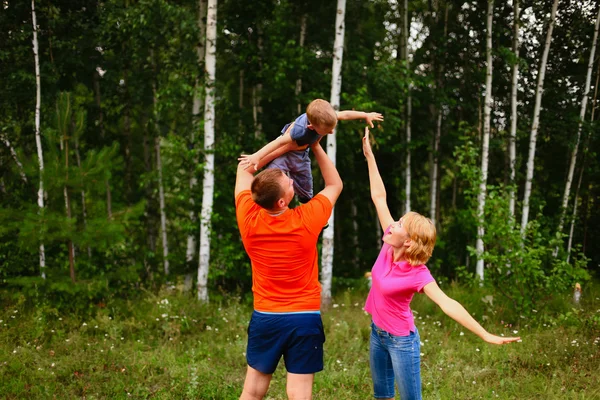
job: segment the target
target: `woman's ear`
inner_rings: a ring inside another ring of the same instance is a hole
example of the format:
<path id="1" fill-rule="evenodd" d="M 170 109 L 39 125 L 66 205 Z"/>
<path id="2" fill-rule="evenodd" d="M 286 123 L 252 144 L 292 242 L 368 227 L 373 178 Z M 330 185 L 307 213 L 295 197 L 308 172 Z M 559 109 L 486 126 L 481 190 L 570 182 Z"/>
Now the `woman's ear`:
<path id="1" fill-rule="evenodd" d="M 411 246 L 412 242 L 413 241 L 409 238 L 410 239 L 405 240 L 403 244 L 403 246 L 407 248 Z"/>

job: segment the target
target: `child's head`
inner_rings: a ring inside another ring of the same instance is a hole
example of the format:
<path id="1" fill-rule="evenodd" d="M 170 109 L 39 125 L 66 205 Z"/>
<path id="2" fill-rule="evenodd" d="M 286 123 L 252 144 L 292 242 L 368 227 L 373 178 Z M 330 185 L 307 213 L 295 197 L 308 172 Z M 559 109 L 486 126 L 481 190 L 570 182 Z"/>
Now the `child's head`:
<path id="1" fill-rule="evenodd" d="M 329 102 L 321 99 L 315 99 L 307 107 L 306 112 L 308 120 L 310 124 L 309 126 L 321 135 L 332 133 L 337 124 L 337 114 Z"/>
<path id="2" fill-rule="evenodd" d="M 410 238 L 411 242 L 410 246 L 405 251 L 404 256 L 409 263 L 414 266 L 424 264 L 428 261 L 432 254 L 436 240 L 436 230 L 435 226 L 431 220 L 415 212 L 409 212 L 402 217 L 402 226 L 406 231 Z"/>

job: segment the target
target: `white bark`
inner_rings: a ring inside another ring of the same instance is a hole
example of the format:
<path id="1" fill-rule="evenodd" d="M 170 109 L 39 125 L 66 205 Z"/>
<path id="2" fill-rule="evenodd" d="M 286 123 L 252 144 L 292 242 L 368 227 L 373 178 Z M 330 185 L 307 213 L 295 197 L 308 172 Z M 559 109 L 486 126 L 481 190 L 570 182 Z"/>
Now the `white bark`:
<path id="1" fill-rule="evenodd" d="M 155 149 L 158 175 L 159 195 L 159 200 L 161 224 L 161 233 L 163 252 L 163 263 L 165 275 L 169 275 L 169 262 L 168 257 L 169 253 L 167 233 L 167 220 L 165 202 L 165 197 L 163 180 L 160 143 L 162 142 L 160 136 L 157 131 L 157 135 L 155 138 Z"/>
<path id="2" fill-rule="evenodd" d="M 433 155 L 432 171 L 430 189 L 430 218 L 435 226 L 436 222 L 437 191 L 439 175 L 438 173 L 439 167 L 439 148 L 440 144 L 441 132 L 442 118 L 443 112 L 441 107 L 437 107 L 436 130 L 433 143 L 433 147 L 432 151 Z"/>
<path id="3" fill-rule="evenodd" d="M 210 256 L 210 242 L 211 218 L 213 205 L 214 183 L 214 156 L 215 118 L 215 94 L 214 89 L 216 65 L 217 13 L 217 0 L 208 0 L 207 26 L 206 33 L 206 97 L 204 113 L 205 126 L 204 133 L 204 148 L 206 156 L 206 162 L 204 167 L 202 208 L 201 212 L 198 278 L 198 300 L 205 302 L 209 301 L 207 286 Z"/>
<path id="4" fill-rule="evenodd" d="M 579 194 L 583 176 L 585 169 L 585 164 L 587 149 L 589 142 L 590 138 L 590 134 L 588 134 L 582 150 L 583 155 L 582 164 L 578 181 L 576 192 L 574 199 L 573 211 L 572 214 L 570 224 L 569 236 L 567 248 L 567 263 L 569 263 L 570 257 L 570 253 L 572 246 L 575 222 L 577 214 L 578 202 Z M 597 102 L 598 86 L 600 78 L 600 64 L 599 62 L 597 73 L 594 92 L 594 98 L 592 106 L 591 116 L 590 121 L 593 123 L 595 120 L 595 111 L 597 106 Z"/>
<path id="5" fill-rule="evenodd" d="M 193 123 L 193 127 L 191 131 L 190 138 L 191 143 L 194 148 L 194 152 L 193 165 L 196 166 L 199 161 L 198 153 L 195 146 L 196 138 L 196 131 L 200 132 L 200 111 L 203 105 L 203 99 L 201 91 L 202 84 L 199 78 L 196 78 L 193 105 L 192 109 Z M 199 29 L 200 35 L 196 49 L 197 53 L 198 64 L 201 68 L 204 62 L 205 52 L 204 46 L 205 24 L 204 19 L 206 15 L 206 8 L 207 4 L 206 0 L 199 0 L 198 9 L 198 15 L 197 24 Z M 190 193 L 189 202 L 189 217 L 192 225 L 196 227 L 197 221 L 197 216 L 195 212 L 195 202 L 193 194 L 197 184 L 197 178 L 193 168 L 189 182 Z M 187 238 L 186 257 L 186 263 L 191 263 L 196 253 L 196 241 L 194 233 L 189 233 Z"/>
<path id="6" fill-rule="evenodd" d="M 340 107 L 340 99 L 342 80 L 342 75 L 341 71 L 343 59 L 345 28 L 345 18 L 346 0 L 338 0 L 337 4 L 335 26 L 335 36 L 333 54 L 331 90 L 330 103 L 337 112 Z M 334 248 L 334 230 L 335 214 L 334 209 L 328 221 L 329 225 L 323 232 L 321 281 L 322 287 L 322 304 L 328 306 L 331 302 L 331 290 L 333 266 Z M 335 131 L 333 135 L 328 135 L 327 142 L 327 154 L 335 166 L 336 162 L 336 138 Z"/>
<path id="7" fill-rule="evenodd" d="M 405 213 L 411 212 L 411 130 L 412 108 L 412 102 L 411 93 L 412 83 L 409 83 L 407 95 L 406 116 L 406 160 L 405 179 L 406 177 L 405 186 Z M 404 59 L 407 71 L 410 70 L 409 66 L 410 64 L 408 55 L 409 51 L 408 44 L 408 38 L 410 34 L 409 28 L 410 26 L 408 20 L 408 1 L 404 0 L 403 13 L 403 29 L 404 33 L 403 37 L 404 41 L 403 45 L 404 49 Z"/>
<path id="8" fill-rule="evenodd" d="M 515 59 L 512 68 L 511 95 L 511 125 L 509 139 L 509 178 L 510 182 L 509 191 L 509 213 L 511 218 L 514 218 L 515 212 L 515 199 L 516 195 L 514 186 L 515 182 L 516 169 L 516 143 L 517 121 L 518 116 L 517 107 L 518 82 L 519 76 L 519 17 L 520 13 L 519 4 L 519 0 L 513 0 L 513 16 L 514 20 L 513 27 L 513 41 L 512 48 Z"/>
<path id="9" fill-rule="evenodd" d="M 0 139 L 8 148 L 10 152 L 12 157 L 16 164 L 18 168 L 20 176 L 24 183 L 28 183 L 28 181 L 24 171 L 24 168 L 22 164 L 19 159 L 15 149 L 12 146 L 9 140 L 4 133 L 0 133 Z"/>
<path id="10" fill-rule="evenodd" d="M 40 119 L 41 97 L 41 84 L 39 62 L 39 58 L 37 34 L 37 25 L 35 9 L 35 0 L 32 0 L 31 6 L 32 10 L 33 36 L 33 50 L 35 63 L 36 85 L 36 97 L 35 120 L 36 143 L 39 165 L 40 177 L 38 193 L 38 205 L 41 213 L 44 207 L 44 194 L 43 177 L 44 165 L 43 154 L 40 131 Z M 45 249 L 42 241 L 39 246 L 39 257 L 41 278 L 46 279 L 45 267 Z"/>
<path id="11" fill-rule="evenodd" d="M 255 138 L 260 138 L 262 134 L 263 129 L 262 122 L 262 116 L 263 112 L 262 107 L 262 96 L 263 86 L 262 81 L 253 86 L 253 113 L 255 133 Z M 261 30 L 258 27 L 257 31 L 258 39 L 257 48 L 258 46 L 259 67 L 259 71 L 262 71 L 263 39 Z"/>
<path id="12" fill-rule="evenodd" d="M 485 89 L 486 91 L 484 109 L 483 138 L 481 164 L 481 180 L 479 185 L 477 214 L 478 222 L 476 248 L 477 256 L 476 273 L 480 280 L 484 281 L 484 263 L 483 259 L 484 245 L 483 239 L 485 232 L 484 223 L 485 225 L 485 218 L 484 214 L 486 199 L 486 190 L 488 171 L 488 162 L 492 100 L 492 77 L 493 71 L 492 48 L 492 27 L 494 3 L 493 0 L 488 0 L 487 19 L 486 48 L 486 61 L 487 65 L 486 72 L 486 80 Z"/>
<path id="13" fill-rule="evenodd" d="M 591 50 L 588 65 L 586 80 L 580 111 L 577 133 L 576 143 L 571 155 L 570 164 L 563 197 L 561 212 L 557 233 L 559 236 L 562 231 L 565 214 L 567 209 L 571 186 L 573 178 L 575 167 L 577 160 L 578 149 L 580 140 L 582 127 L 585 116 L 590 88 L 593 67 L 600 19 L 600 9 L 599 9 L 596 21 Z M 558 253 L 558 245 L 553 252 L 553 256 L 556 257 Z"/>
<path id="14" fill-rule="evenodd" d="M 305 41 L 307 25 L 307 15 L 302 13 L 301 20 L 301 25 L 299 45 L 300 48 L 303 49 Z M 295 96 L 297 100 L 302 90 L 302 79 L 300 76 L 296 81 L 295 92 Z M 297 106 L 297 113 L 299 116 L 302 112 L 302 106 L 300 101 L 298 101 Z"/>
<path id="15" fill-rule="evenodd" d="M 555 21 L 558 3 L 558 0 L 554 0 L 543 52 L 539 68 L 533 119 L 529 143 L 529 150 L 527 166 L 527 172 L 525 184 L 523 203 L 523 207 L 521 223 L 521 234 L 524 238 L 528 221 L 529 211 L 529 203 L 531 192 L 533 176 L 537 136 L 539 121 L 544 80 L 548 55 L 552 38 L 552 33 Z"/>

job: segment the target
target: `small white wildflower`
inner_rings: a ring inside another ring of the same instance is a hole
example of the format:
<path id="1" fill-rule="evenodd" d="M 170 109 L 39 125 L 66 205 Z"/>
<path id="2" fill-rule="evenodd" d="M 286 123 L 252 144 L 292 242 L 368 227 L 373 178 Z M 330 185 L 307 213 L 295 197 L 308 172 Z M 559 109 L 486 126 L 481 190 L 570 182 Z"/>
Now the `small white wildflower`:
<path id="1" fill-rule="evenodd" d="M 480 349 L 478 348 L 476 348 L 476 352 L 480 352 Z"/>
<path id="2" fill-rule="evenodd" d="M 333 304 L 333 308 L 337 308 L 340 306 L 337 304 Z"/>
<path id="3" fill-rule="evenodd" d="M 55 367 L 55 363 L 53 363 L 52 362 L 51 367 Z"/>
<path id="4" fill-rule="evenodd" d="M 464 332 L 461 331 L 459 335 L 462 336 L 464 336 Z"/>
<path id="5" fill-rule="evenodd" d="M 167 318 L 168 316 L 169 315 L 165 313 L 160 316 L 163 318 Z M 157 319 L 158 321 L 158 318 Z"/>
<path id="6" fill-rule="evenodd" d="M 87 326 L 87 323 L 83 322 L 82 326 Z"/>
<path id="7" fill-rule="evenodd" d="M 518 330 L 513 330 L 513 334 L 518 334 Z"/>
<path id="8" fill-rule="evenodd" d="M 207 331 L 211 331 L 214 329 L 212 327 L 207 325 L 206 328 Z"/>

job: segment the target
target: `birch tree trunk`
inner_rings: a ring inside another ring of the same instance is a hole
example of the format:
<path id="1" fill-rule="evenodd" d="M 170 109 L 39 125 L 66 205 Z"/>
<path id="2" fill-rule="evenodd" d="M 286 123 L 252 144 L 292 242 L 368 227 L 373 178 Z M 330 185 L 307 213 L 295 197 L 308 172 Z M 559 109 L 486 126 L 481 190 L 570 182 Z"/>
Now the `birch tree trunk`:
<path id="1" fill-rule="evenodd" d="M 441 136 L 442 114 L 442 109 L 439 105 L 437 108 L 436 129 L 434 136 L 432 153 L 433 157 L 430 190 L 430 218 L 435 226 L 436 222 L 436 215 L 437 195 L 437 191 L 439 176 L 438 178 L 439 155 L 439 149 Z"/>
<path id="2" fill-rule="evenodd" d="M 519 4 L 519 0 L 513 0 L 513 16 L 514 20 L 513 27 L 513 37 L 512 50 L 515 58 L 512 67 L 511 94 L 511 125 L 509 137 L 509 175 L 510 179 L 509 186 L 509 216 L 514 219 L 515 211 L 515 199 L 516 195 L 515 191 L 516 161 L 516 143 L 517 121 L 518 116 L 517 107 L 518 82 L 519 74 L 519 17 L 520 13 Z"/>
<path id="3" fill-rule="evenodd" d="M 197 217 L 195 209 L 194 191 L 197 185 L 197 178 L 195 172 L 195 167 L 199 162 L 198 152 L 196 146 L 196 131 L 200 135 L 200 111 L 203 105 L 203 97 L 201 91 L 202 83 L 197 76 L 195 83 L 195 88 L 192 112 L 194 126 L 191 131 L 190 138 L 191 143 L 194 148 L 194 152 L 193 163 L 194 167 L 189 181 L 190 194 L 189 199 L 189 215 L 191 226 L 197 226 Z M 207 4 L 206 0 L 199 0 L 198 9 L 198 17 L 197 24 L 199 29 L 200 35 L 196 49 L 199 69 L 203 66 L 205 54 L 205 50 L 204 46 L 205 40 L 205 24 L 204 19 L 206 15 L 206 8 Z M 186 263 L 191 264 L 196 253 L 196 241 L 194 233 L 188 233 L 186 252 Z"/>
<path id="4" fill-rule="evenodd" d="M 198 300 L 205 302 L 209 301 L 207 286 L 210 256 L 210 238 L 214 188 L 214 156 L 215 118 L 215 83 L 216 61 L 217 19 L 217 0 L 208 0 L 207 26 L 206 33 L 206 98 L 204 112 L 204 151 L 206 155 L 203 180 L 203 192 L 200 229 L 200 242 L 198 276 Z"/>
<path id="5" fill-rule="evenodd" d="M 337 4 L 335 26 L 335 36 L 333 53 L 332 74 L 330 103 L 337 112 L 340 107 L 340 99 L 342 79 L 342 75 L 341 71 L 343 58 L 345 27 L 345 18 L 346 0 L 338 0 Z M 329 226 L 323 231 L 322 254 L 322 269 L 321 273 L 322 295 L 322 305 L 326 307 L 331 303 L 331 291 L 334 249 L 334 232 L 335 210 L 333 210 L 328 222 Z M 327 154 L 335 166 L 336 162 L 336 137 L 335 130 L 333 135 L 328 135 L 327 140 Z"/>
<path id="6" fill-rule="evenodd" d="M 439 104 L 436 108 L 437 115 L 436 120 L 436 129 L 434 135 L 432 154 L 432 168 L 430 190 L 430 218 L 435 225 L 436 223 L 438 211 L 437 207 L 439 195 L 438 191 L 440 178 L 439 169 L 441 131 L 443 115 L 443 104 Z M 434 65 L 437 65 L 436 87 L 439 93 L 443 88 L 443 82 L 444 64 L 437 59 L 434 59 Z M 448 23 L 449 5 L 446 5 L 444 21 L 444 43 L 446 40 Z M 436 25 L 440 14 L 439 7 L 436 11 Z"/>
<path id="7" fill-rule="evenodd" d="M 412 82 L 409 78 L 409 85 L 407 93 L 406 118 L 406 160 L 405 179 L 406 177 L 405 186 L 405 208 L 404 213 L 411 211 L 411 130 L 412 108 L 412 98 L 411 96 Z M 404 51 L 404 60 L 407 72 L 410 70 L 408 39 L 410 34 L 410 28 L 408 18 L 408 1 L 404 0 L 403 5 L 403 27 L 404 33 L 403 37 L 404 41 L 403 45 Z"/>
<path id="8" fill-rule="evenodd" d="M 592 44 L 591 48 L 584 91 L 580 109 L 580 113 L 577 131 L 576 143 L 571 155 L 570 164 L 564 192 L 560 217 L 557 234 L 560 238 L 561 231 L 562 232 L 565 214 L 567 209 L 571 186 L 573 178 L 575 167 L 577 160 L 578 149 L 580 140 L 582 127 L 585 117 L 591 82 L 592 72 L 595 59 L 594 59 L 600 19 L 600 8 L 596 20 L 596 21 Z M 556 257 L 558 253 L 558 245 L 553 252 L 553 256 Z"/>
<path id="9" fill-rule="evenodd" d="M 24 168 L 22 164 L 19 159 L 15 149 L 12 146 L 9 140 L 4 133 L 0 133 L 0 140 L 6 145 L 10 152 L 12 157 L 18 168 L 20 176 L 24 183 L 28 183 L 28 181 L 24 171 Z"/>
<path id="10" fill-rule="evenodd" d="M 582 159 L 579 178 L 574 199 L 573 211 L 571 217 L 569 235 L 567 249 L 567 263 L 569 263 L 570 257 L 570 253 L 572 246 L 575 222 L 577 214 L 578 202 L 579 194 L 582 182 L 583 174 L 585 170 L 586 159 L 587 151 L 590 139 L 590 134 L 588 134 L 584 143 L 582 151 Z M 590 122 L 594 123 L 595 119 L 595 113 L 597 101 L 598 87 L 600 75 L 600 64 L 599 62 L 597 73 L 594 92 L 594 97 L 591 114 Z"/>
<path id="11" fill-rule="evenodd" d="M 158 175 L 159 197 L 159 201 L 161 224 L 161 235 L 163 251 L 163 260 L 164 274 L 169 276 L 169 258 L 168 260 L 169 253 L 167 233 L 167 220 L 165 202 L 165 195 L 164 191 L 160 145 L 161 139 L 158 133 L 155 139 L 155 150 Z"/>
<path id="12" fill-rule="evenodd" d="M 521 234 L 524 238 L 528 221 L 529 211 L 529 203 L 531 192 L 534 168 L 537 134 L 538 129 L 545 73 L 548 55 L 552 38 L 552 33 L 555 21 L 558 3 L 558 0 L 554 0 L 543 52 L 539 68 L 533 119 L 529 143 L 529 148 L 525 186 L 524 192 L 523 205 L 521 224 Z"/>
<path id="13" fill-rule="evenodd" d="M 104 142 L 105 136 L 105 132 L 103 120 L 103 114 L 101 98 L 100 85 L 99 80 L 100 76 L 98 71 L 94 71 L 93 78 L 93 83 L 95 95 L 95 100 L 99 113 L 99 124 L 100 134 Z M 109 179 L 106 177 L 104 182 L 105 186 L 107 201 L 107 214 L 109 219 L 112 219 L 112 197 Z"/>
<path id="14" fill-rule="evenodd" d="M 306 32 L 307 26 L 307 15 L 302 13 L 301 20 L 301 26 L 299 44 L 299 48 L 303 49 L 305 41 Z M 302 78 L 300 77 L 296 80 L 295 93 L 295 98 L 298 99 L 302 90 Z M 298 100 L 297 105 L 297 115 L 302 114 L 302 106 L 300 101 Z"/>
<path id="15" fill-rule="evenodd" d="M 485 218 L 484 214 L 486 198 L 486 191 L 488 171 L 488 160 L 491 118 L 492 96 L 492 77 L 493 71 L 492 48 L 492 27 L 494 3 L 493 0 L 488 0 L 487 19 L 486 48 L 486 61 L 487 65 L 486 72 L 486 80 L 485 89 L 486 91 L 484 109 L 483 138 L 481 164 L 481 180 L 479 185 L 477 214 L 478 222 L 476 248 L 477 256 L 476 273 L 480 280 L 484 281 L 484 263 L 483 258 L 484 246 L 483 239 L 485 232 Z"/>
<path id="16" fill-rule="evenodd" d="M 259 82 L 253 86 L 253 113 L 255 133 L 255 138 L 257 139 L 261 137 L 263 129 L 262 124 L 262 94 L 263 88 L 262 79 L 262 75 L 259 75 Z M 258 55 L 259 73 L 262 73 L 263 68 L 262 66 L 263 44 L 263 40 L 261 28 L 257 28 L 258 41 L 257 45 L 258 49 Z"/>
<path id="17" fill-rule="evenodd" d="M 156 83 L 153 83 L 153 94 L 154 116 L 155 133 L 154 144 L 154 148 L 156 160 L 156 166 L 158 174 L 159 202 L 161 235 L 163 251 L 163 267 L 164 273 L 167 277 L 169 274 L 169 262 L 168 258 L 169 252 L 168 244 L 167 227 L 166 229 L 167 221 L 164 191 L 160 144 L 161 140 L 160 131 L 157 92 Z"/>
<path id="18" fill-rule="evenodd" d="M 44 165 L 43 154 L 40 131 L 40 119 L 41 97 L 41 84 L 39 62 L 39 49 L 37 37 L 37 25 L 35 9 L 35 0 L 32 0 L 31 4 L 32 10 L 33 38 L 33 49 L 35 66 L 36 86 L 35 126 L 36 143 L 39 165 L 40 177 L 38 193 L 38 206 L 40 210 L 42 214 L 44 207 L 44 190 L 43 179 Z M 39 257 L 40 273 L 42 278 L 46 280 L 46 274 L 45 270 L 46 266 L 45 261 L 45 252 L 44 243 L 40 241 L 39 250 Z"/>

